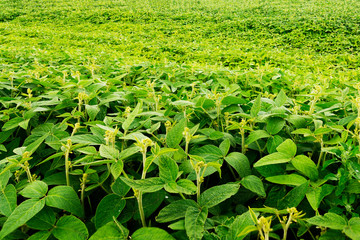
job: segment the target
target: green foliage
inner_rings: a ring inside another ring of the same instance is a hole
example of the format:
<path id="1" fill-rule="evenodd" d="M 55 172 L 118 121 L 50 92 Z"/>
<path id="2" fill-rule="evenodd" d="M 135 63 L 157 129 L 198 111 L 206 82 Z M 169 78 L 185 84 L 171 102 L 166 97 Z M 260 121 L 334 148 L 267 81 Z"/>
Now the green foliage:
<path id="1" fill-rule="evenodd" d="M 200 206 L 210 208 L 215 206 L 229 198 L 237 193 L 239 188 L 239 184 L 233 184 L 229 183 L 229 184 L 220 185 L 210 188 L 205 191 L 200 195 L 199 204 Z"/>
<path id="2" fill-rule="evenodd" d="M 192 240 L 197 240 L 202 239 L 204 232 L 204 227 L 206 219 L 208 214 L 208 210 L 207 207 L 198 208 L 196 207 L 191 207 L 191 206 L 187 208 L 185 216 L 185 229 L 188 237 Z"/>
<path id="3" fill-rule="evenodd" d="M 48 185 L 45 183 L 41 181 L 34 181 L 26 186 L 19 194 L 26 198 L 39 198 L 44 197 L 48 190 Z"/>
<path id="4" fill-rule="evenodd" d="M 126 201 L 124 200 L 119 196 L 115 194 L 109 194 L 101 200 L 96 210 L 94 222 L 95 223 L 95 227 L 98 229 L 109 222 L 113 222 L 113 217 L 117 218 L 125 207 Z"/>
<path id="5" fill-rule="evenodd" d="M 76 193 L 73 189 L 72 187 L 66 186 L 56 186 L 49 191 L 45 199 L 47 207 L 48 206 L 58 208 L 69 212 L 79 217 L 83 217 L 84 215 L 79 199 Z"/>
<path id="6" fill-rule="evenodd" d="M 174 238 L 164 230 L 157 228 L 151 227 L 147 227 L 149 228 L 141 228 L 134 232 L 133 236 L 132 234 L 132 239 L 137 240 L 145 240 L 153 238 L 161 240 L 174 240 Z"/>
<path id="7" fill-rule="evenodd" d="M 164 0 L 90 1 L 17 1 L 5 0 L 0 3 L 0 207 L 0 239 L 129 239 L 226 239 L 264 238 L 287 239 L 359 239 L 360 137 L 359 33 L 359 2 L 349 1 L 266 1 Z"/>
<path id="8" fill-rule="evenodd" d="M 57 221 L 56 225 L 52 231 L 52 233 L 56 238 L 60 240 L 64 239 L 70 239 L 68 238 L 80 240 L 87 239 L 88 235 L 88 231 L 84 223 L 79 219 L 74 216 L 63 216 Z"/>
<path id="9" fill-rule="evenodd" d="M 106 224 L 97 230 L 90 238 L 90 240 L 99 240 L 104 239 L 102 240 L 110 239 L 114 239 L 123 240 L 127 239 L 129 232 L 129 231 L 120 224 L 117 222 L 116 222 L 113 221 Z"/>
<path id="10" fill-rule="evenodd" d="M 14 231 L 16 229 L 24 224 L 39 212 L 41 211 L 41 210 L 45 205 L 45 203 L 44 199 L 28 199 L 17 206 L 11 214 L 7 219 L 2 228 L 0 232 L 0 239 L 2 239 L 10 233 Z"/>

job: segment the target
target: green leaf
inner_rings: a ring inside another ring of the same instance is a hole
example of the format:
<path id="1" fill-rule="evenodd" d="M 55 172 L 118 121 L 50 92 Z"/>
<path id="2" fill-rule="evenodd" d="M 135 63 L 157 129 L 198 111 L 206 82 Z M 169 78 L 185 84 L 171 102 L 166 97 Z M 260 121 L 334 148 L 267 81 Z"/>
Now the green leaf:
<path id="1" fill-rule="evenodd" d="M 341 141 L 346 142 L 346 140 L 343 141 L 339 135 L 335 135 L 335 136 L 327 141 L 322 142 L 327 145 L 336 145 L 340 144 Z M 347 134 L 348 134 L 348 132 L 344 132 Z"/>
<path id="2" fill-rule="evenodd" d="M 99 152 L 101 156 L 105 158 L 114 160 L 119 159 L 120 155 L 119 150 L 116 149 L 112 147 L 104 145 L 100 145 L 100 147 Z"/>
<path id="3" fill-rule="evenodd" d="M 157 123 L 153 125 L 152 124 L 150 128 L 146 130 L 148 133 L 153 133 L 161 127 L 161 122 L 159 122 Z"/>
<path id="4" fill-rule="evenodd" d="M 292 186 L 298 186 L 308 181 L 303 177 L 299 175 L 295 174 L 289 174 L 287 175 L 280 175 L 268 177 L 265 179 L 268 181 L 276 184 L 280 184 Z"/>
<path id="5" fill-rule="evenodd" d="M 95 226 L 98 229 L 103 226 L 107 223 L 113 221 L 113 217 L 117 218 L 120 214 L 124 207 L 125 207 L 126 201 L 122 199 L 123 198 L 115 194 L 109 194 L 102 199 L 97 207 L 95 216 L 94 220 Z"/>
<path id="6" fill-rule="evenodd" d="M 283 89 L 281 89 L 281 90 L 278 94 L 274 101 L 275 101 L 275 105 L 278 107 L 279 107 L 283 106 L 286 102 L 287 101 L 287 97 Z"/>
<path id="7" fill-rule="evenodd" d="M 225 105 L 240 104 L 244 104 L 247 102 L 243 99 L 238 97 L 232 96 L 227 96 L 222 99 L 221 104 Z"/>
<path id="8" fill-rule="evenodd" d="M 345 240 L 345 236 L 342 231 L 330 229 L 327 229 L 326 232 L 319 237 L 319 240 Z"/>
<path id="9" fill-rule="evenodd" d="M 76 149 L 76 151 L 87 155 L 94 155 L 98 153 L 95 147 L 92 146 L 89 146 L 85 147 Z"/>
<path id="10" fill-rule="evenodd" d="M 175 106 L 183 106 L 181 107 L 189 106 L 193 106 L 194 104 L 194 103 L 189 101 L 183 100 L 178 100 L 171 103 L 171 104 Z"/>
<path id="11" fill-rule="evenodd" d="M 132 123 L 135 119 L 136 117 L 139 113 L 142 106 L 142 102 L 139 102 L 135 108 L 128 116 L 124 122 L 123 121 L 122 128 L 126 131 L 127 131 Z"/>
<path id="12" fill-rule="evenodd" d="M 329 133 L 333 131 L 331 128 L 319 127 L 321 128 L 319 128 L 314 131 L 314 135 L 323 135 Z"/>
<path id="13" fill-rule="evenodd" d="M 98 113 L 100 112 L 100 109 L 98 105 L 87 105 L 86 103 L 85 108 L 85 109 L 91 121 L 93 121 Z"/>
<path id="14" fill-rule="evenodd" d="M 30 119 L 27 119 L 19 123 L 19 126 L 25 130 L 27 130 Z"/>
<path id="15" fill-rule="evenodd" d="M 116 162 L 111 164 L 111 166 L 110 170 L 112 175 L 113 175 L 114 179 L 117 179 L 121 174 L 123 170 L 123 161 L 121 160 L 117 160 Z"/>
<path id="16" fill-rule="evenodd" d="M 348 226 L 346 226 L 343 230 L 345 234 L 349 237 L 354 240 L 360 240 L 360 218 L 358 217 L 354 217 L 349 220 Z"/>
<path id="17" fill-rule="evenodd" d="M 231 143 L 229 139 L 227 137 L 219 146 L 219 148 L 221 151 L 224 157 L 227 155 L 230 148 L 230 143 Z"/>
<path id="18" fill-rule="evenodd" d="M 301 173 L 308 177 L 313 181 L 316 181 L 318 177 L 318 171 L 315 163 L 309 158 L 304 155 L 299 155 L 297 156 L 291 160 L 292 165 Z"/>
<path id="19" fill-rule="evenodd" d="M 195 194 L 197 189 L 196 185 L 191 181 L 187 179 L 181 179 L 177 182 L 168 182 L 164 187 L 165 190 L 171 193 L 182 193 L 190 195 Z"/>
<path id="20" fill-rule="evenodd" d="M 227 156 L 225 157 L 225 161 L 236 170 L 240 177 L 244 177 L 251 174 L 251 170 L 249 161 L 247 157 L 243 154 L 238 152 L 232 152 Z"/>
<path id="21" fill-rule="evenodd" d="M 269 154 L 276 152 L 276 149 L 283 141 L 282 137 L 278 136 L 280 135 L 276 135 L 272 137 L 270 137 L 267 141 L 267 145 L 266 143 L 267 150 Z"/>
<path id="22" fill-rule="evenodd" d="M 297 149 L 296 145 L 291 139 L 287 139 L 276 148 L 278 152 L 280 152 L 284 154 L 286 154 L 290 157 L 294 157 L 296 155 Z"/>
<path id="23" fill-rule="evenodd" d="M 179 193 L 179 191 L 178 186 L 176 182 L 167 182 L 164 186 L 165 191 L 166 191 L 170 193 Z"/>
<path id="24" fill-rule="evenodd" d="M 240 185 L 238 184 L 229 183 L 227 184 L 219 185 L 208 189 L 205 191 L 200 195 L 199 204 L 201 207 L 205 207 L 210 208 L 217 205 L 222 202 L 234 195 L 238 192 Z"/>
<path id="25" fill-rule="evenodd" d="M 181 218 L 185 218 L 186 210 L 190 207 L 198 208 L 198 206 L 196 202 L 192 200 L 187 199 L 185 200 L 178 200 L 169 204 L 161 210 L 156 218 L 156 222 L 163 223 L 173 221 Z"/>
<path id="26" fill-rule="evenodd" d="M 48 186 L 45 182 L 39 181 L 38 180 L 33 182 L 32 182 L 27 185 L 26 186 L 19 194 L 26 198 L 39 198 L 44 197 L 48 190 Z"/>
<path id="27" fill-rule="evenodd" d="M 26 225 L 30 228 L 38 230 L 47 230 L 52 229 L 56 221 L 56 219 L 54 211 L 49 207 L 46 207 L 46 205 L 43 209 L 27 222 Z"/>
<path id="28" fill-rule="evenodd" d="M 31 152 L 30 153 L 30 154 L 34 153 L 43 142 L 49 135 L 48 133 L 46 134 L 41 137 L 40 137 L 35 141 L 27 146 L 26 147 L 25 151 Z"/>
<path id="29" fill-rule="evenodd" d="M 298 129 L 294 130 L 296 131 L 291 132 L 291 134 L 301 134 L 305 136 L 311 136 L 313 134 L 309 129 L 305 128 L 300 128 Z"/>
<path id="30" fill-rule="evenodd" d="M 285 197 L 280 200 L 278 208 L 280 209 L 284 209 L 292 207 L 297 207 L 304 198 L 308 189 L 309 183 L 307 182 L 296 187 L 286 194 Z"/>
<path id="31" fill-rule="evenodd" d="M 235 220 L 234 221 L 230 226 L 226 239 L 239 240 L 245 239 L 246 235 L 239 236 L 242 231 L 247 227 L 250 226 L 254 226 L 254 221 L 253 223 L 249 210 L 241 215 L 236 216 Z"/>
<path id="32" fill-rule="evenodd" d="M 190 152 L 191 155 L 196 155 L 201 157 L 204 158 L 206 163 L 208 162 L 212 162 L 217 161 L 223 157 L 222 151 L 217 147 L 209 144 L 210 145 L 206 145 L 196 148 L 192 148 Z"/>
<path id="33" fill-rule="evenodd" d="M 7 131 L 12 129 L 18 127 L 21 122 L 25 120 L 25 119 L 21 117 L 17 117 L 15 118 L 14 118 L 8 121 L 3 125 L 2 130 L 3 131 Z"/>
<path id="34" fill-rule="evenodd" d="M 0 144 L 0 151 L 7 152 L 7 151 L 6 147 L 2 144 Z"/>
<path id="35" fill-rule="evenodd" d="M 204 227 L 206 219 L 207 219 L 208 211 L 207 207 L 204 207 L 200 209 L 199 208 L 191 206 L 187 208 L 185 216 L 185 225 L 186 233 L 190 240 L 201 240 L 203 236 L 204 232 Z"/>
<path id="36" fill-rule="evenodd" d="M 174 230 L 185 231 L 185 220 L 183 219 L 181 220 L 180 220 L 176 222 L 169 225 L 167 226 L 171 229 Z"/>
<path id="37" fill-rule="evenodd" d="M 48 206 L 58 208 L 69 212 L 79 217 L 83 217 L 84 215 L 83 209 L 77 194 L 76 193 L 72 187 L 68 186 L 56 186 L 49 191 L 47 196 L 45 198 L 47 207 Z"/>
<path id="38" fill-rule="evenodd" d="M 252 225 L 248 225 L 236 236 L 239 237 L 243 237 L 239 239 L 242 239 L 246 237 L 246 236 L 252 232 L 258 231 L 258 228 L 256 226 Z"/>
<path id="39" fill-rule="evenodd" d="M 263 208 L 251 208 L 252 211 L 263 213 L 267 213 L 277 215 L 275 214 L 285 215 L 283 214 L 288 214 L 288 213 L 287 209 L 279 210 L 275 208 L 267 207 L 267 206 Z"/>
<path id="40" fill-rule="evenodd" d="M 280 132 L 282 128 L 283 128 L 285 124 L 285 120 L 281 118 L 277 117 L 271 117 L 266 121 L 267 123 L 266 129 L 268 133 L 274 135 Z"/>
<path id="41" fill-rule="evenodd" d="M 311 206 L 314 210 L 317 210 L 319 208 L 320 204 L 324 197 L 330 194 L 331 194 L 335 187 L 335 186 L 327 184 L 322 185 L 324 186 L 313 188 L 309 188 L 307 194 L 306 192 L 306 196 Z"/>
<path id="42" fill-rule="evenodd" d="M 16 129 L 14 127 L 12 130 L 6 131 L 1 131 L 0 134 L 0 143 L 4 143 L 11 135 Z"/>
<path id="43" fill-rule="evenodd" d="M 176 181 L 178 173 L 179 170 L 177 165 L 174 160 L 169 157 L 165 156 L 161 156 L 159 162 L 159 175 L 162 180 L 166 183 L 168 182 L 172 182 Z"/>
<path id="44" fill-rule="evenodd" d="M 113 192 L 121 197 L 123 197 L 128 193 L 131 188 L 126 184 L 119 178 L 117 178 L 113 184 L 112 183 L 111 188 Z"/>
<path id="45" fill-rule="evenodd" d="M 258 140 L 264 138 L 268 138 L 272 136 L 264 130 L 256 130 L 251 132 L 246 140 L 246 144 L 248 145 Z"/>
<path id="46" fill-rule="evenodd" d="M 311 218 L 307 220 L 307 222 L 313 225 L 318 226 L 332 228 L 330 229 L 342 230 L 347 226 L 347 222 L 346 221 L 343 217 L 338 215 L 334 213 L 327 213 L 323 216 L 316 216 Z"/>
<path id="47" fill-rule="evenodd" d="M 255 118 L 258 114 L 260 112 L 261 106 L 261 95 L 259 94 L 255 100 L 250 111 L 250 113 L 251 117 Z"/>
<path id="48" fill-rule="evenodd" d="M 1 189 L 0 194 L 0 213 L 5 216 L 8 217 L 9 217 L 17 205 L 17 198 L 16 189 L 13 184 L 8 184 L 5 189 Z"/>
<path id="49" fill-rule="evenodd" d="M 181 193 L 188 194 L 190 195 L 195 193 L 197 189 L 196 185 L 191 181 L 187 179 L 181 179 L 176 182 L 177 186 L 177 190 Z"/>
<path id="50" fill-rule="evenodd" d="M 121 230 L 115 222 L 109 222 L 100 228 L 91 236 L 89 240 L 110 240 L 108 239 L 117 240 L 127 240 L 129 231 L 127 229 L 120 225 L 122 227 Z"/>
<path id="51" fill-rule="evenodd" d="M 133 235 L 132 234 L 131 239 L 136 240 L 148 240 L 152 239 L 161 240 L 176 240 L 171 235 L 164 230 L 159 228 L 151 227 L 144 227 L 135 231 Z"/>
<path id="52" fill-rule="evenodd" d="M 162 148 L 158 147 L 159 149 L 159 151 L 158 152 L 154 152 L 152 156 L 147 157 L 145 163 L 145 167 L 146 171 L 147 171 L 153 162 L 154 160 L 163 155 L 172 152 L 177 152 L 178 150 L 179 149 L 166 148 Z M 179 145 L 178 148 L 180 148 Z M 183 151 L 182 148 L 181 150 Z M 157 146 L 156 144 L 155 146 Z"/>
<path id="53" fill-rule="evenodd" d="M 220 163 L 216 162 L 209 162 L 205 165 L 207 165 L 207 167 L 211 167 L 215 168 L 218 172 L 221 179 L 221 167 L 222 165 Z"/>
<path id="54" fill-rule="evenodd" d="M 212 140 L 216 140 L 220 139 L 224 137 L 224 133 L 219 131 L 216 131 L 212 132 L 209 136 L 210 139 Z"/>
<path id="55" fill-rule="evenodd" d="M 58 221 L 56 225 L 52 231 L 52 233 L 57 239 L 62 240 L 66 240 L 70 239 L 75 240 L 83 240 L 87 239 L 88 235 L 88 231 L 84 223 L 79 219 L 74 216 L 62 216 Z"/>
<path id="56" fill-rule="evenodd" d="M 134 147 L 131 147 L 124 150 L 120 152 L 120 155 L 118 160 L 123 160 L 131 156 L 140 151 L 140 147 L 136 147 L 138 146 Z"/>
<path id="57" fill-rule="evenodd" d="M 98 145 L 105 144 L 105 142 L 104 138 L 101 138 L 98 136 L 90 134 L 82 134 L 80 135 L 76 135 L 69 138 L 73 143 L 77 143 L 93 145 Z"/>
<path id="58" fill-rule="evenodd" d="M 287 154 L 280 152 L 275 152 L 264 157 L 257 161 L 254 165 L 254 167 L 259 167 L 269 165 L 277 164 L 286 163 L 291 161 L 291 157 Z"/>
<path id="59" fill-rule="evenodd" d="M 180 143 L 183 137 L 184 128 L 186 127 L 186 119 L 182 119 L 182 120 L 169 130 L 169 131 L 166 136 L 166 144 L 171 148 L 176 148 Z"/>
<path id="60" fill-rule="evenodd" d="M 52 234 L 51 231 L 41 231 L 37 232 L 29 237 L 27 240 L 47 240 L 51 235 Z"/>
<path id="61" fill-rule="evenodd" d="M 24 224 L 39 212 L 41 211 L 45 204 L 45 203 L 44 199 L 29 199 L 19 204 L 7 219 L 2 228 L 0 232 L 0 239 L 2 239 L 9 234 Z"/>
<path id="62" fill-rule="evenodd" d="M 262 182 L 259 178 L 253 175 L 248 175 L 250 176 L 247 176 L 240 181 L 241 185 L 247 189 L 257 194 L 262 197 L 266 197 L 266 193 Z"/>
<path id="63" fill-rule="evenodd" d="M 122 181 L 132 188 L 136 189 L 145 193 L 146 192 L 151 193 L 149 192 L 154 192 L 158 191 L 164 187 L 165 183 L 161 178 L 157 177 L 150 178 L 138 180 L 134 180 L 123 177 L 120 177 Z"/>
<path id="64" fill-rule="evenodd" d="M 11 176 L 11 172 L 8 170 L 3 172 L 2 172 L 0 176 L 0 190 L 3 189 L 5 189 L 6 185 L 7 185 L 9 180 Z"/>

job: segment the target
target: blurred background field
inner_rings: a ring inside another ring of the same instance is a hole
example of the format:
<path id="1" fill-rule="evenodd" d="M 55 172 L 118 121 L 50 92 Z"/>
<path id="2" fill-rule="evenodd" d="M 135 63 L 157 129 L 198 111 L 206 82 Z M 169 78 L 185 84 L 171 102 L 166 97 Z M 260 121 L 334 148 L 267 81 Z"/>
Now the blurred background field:
<path id="1" fill-rule="evenodd" d="M 0 2 L 0 69 L 7 69 L 25 63 L 30 63 L 35 59 L 53 65 L 59 65 L 79 63 L 90 60 L 102 65 L 110 62 L 122 65 L 132 65 L 147 62 L 153 64 L 165 64 L 169 63 L 182 64 L 204 69 L 261 69 L 278 68 L 291 71 L 299 76 L 305 76 L 309 73 L 315 73 L 319 76 L 328 77 L 345 72 L 357 73 L 356 69 L 360 64 L 358 51 L 360 44 L 360 1 L 350 1 L 301 0 L 295 1 L 284 0 L 276 1 L 216 0 L 91 0 L 84 1 L 72 0 L 57 0 L 53 1 L 37 0 L 5 0 Z"/>

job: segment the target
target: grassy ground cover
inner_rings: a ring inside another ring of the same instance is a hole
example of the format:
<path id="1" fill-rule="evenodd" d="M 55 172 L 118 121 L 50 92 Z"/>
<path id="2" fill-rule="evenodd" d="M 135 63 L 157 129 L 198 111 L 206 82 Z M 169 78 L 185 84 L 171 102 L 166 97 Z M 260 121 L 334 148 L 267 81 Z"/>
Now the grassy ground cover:
<path id="1" fill-rule="evenodd" d="M 360 139 L 359 28 L 360 18 L 358 1 L 253 1 L 135 0 L 123 1 L 97 0 L 81 1 L 5 0 L 0 2 L 0 225 L 0 239 L 129 239 L 225 239 L 317 239 L 359 239 L 360 220 L 359 215 L 360 172 L 359 151 Z"/>

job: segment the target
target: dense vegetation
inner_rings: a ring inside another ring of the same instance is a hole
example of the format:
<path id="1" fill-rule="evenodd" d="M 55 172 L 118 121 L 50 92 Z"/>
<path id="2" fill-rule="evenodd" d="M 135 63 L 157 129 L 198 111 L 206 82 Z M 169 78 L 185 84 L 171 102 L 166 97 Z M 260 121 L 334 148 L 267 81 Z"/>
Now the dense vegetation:
<path id="1" fill-rule="evenodd" d="M 290 0 L 271 1 L 217 0 L 146 0 L 91 0 L 83 1 L 5 0 L 0 2 L 0 228 L 0 239 L 129 239 L 198 239 L 213 240 L 267 239 L 360 239 L 359 197 L 360 189 L 360 86 L 359 77 L 360 17 L 358 1 Z"/>

